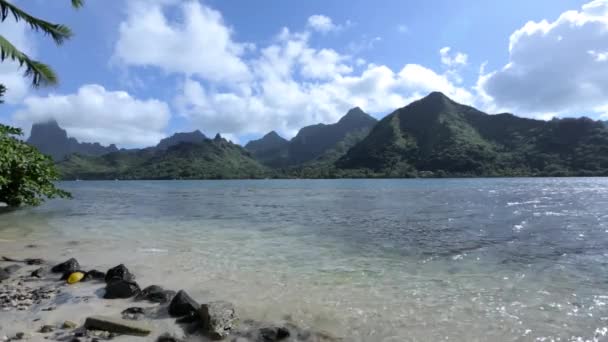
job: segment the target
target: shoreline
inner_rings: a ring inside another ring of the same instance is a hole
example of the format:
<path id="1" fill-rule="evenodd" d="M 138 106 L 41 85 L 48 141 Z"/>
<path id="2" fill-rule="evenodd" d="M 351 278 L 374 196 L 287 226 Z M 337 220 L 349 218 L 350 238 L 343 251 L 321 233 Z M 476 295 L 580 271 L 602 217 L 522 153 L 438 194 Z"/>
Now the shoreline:
<path id="1" fill-rule="evenodd" d="M 320 342 L 346 341 L 328 333 L 301 327 L 289 317 L 273 322 L 263 322 L 239 316 L 238 306 L 226 301 L 197 301 L 182 289 L 168 290 L 159 285 L 145 284 L 139 285 L 137 276 L 131 273 L 127 266 L 120 264 L 108 270 L 95 271 L 91 266 L 81 266 L 76 259 L 69 259 L 61 263 L 39 259 L 35 254 L 36 245 L 24 245 L 23 254 L 19 253 L 19 258 L 7 255 L 0 255 L 0 312 L 4 314 L 0 320 L 0 341 L 101 341 L 106 340 L 129 341 L 133 340 L 166 342 L 219 340 L 245 342 L 301 341 Z M 31 253 L 32 257 L 22 258 Z M 77 279 L 72 285 L 67 283 Z"/>

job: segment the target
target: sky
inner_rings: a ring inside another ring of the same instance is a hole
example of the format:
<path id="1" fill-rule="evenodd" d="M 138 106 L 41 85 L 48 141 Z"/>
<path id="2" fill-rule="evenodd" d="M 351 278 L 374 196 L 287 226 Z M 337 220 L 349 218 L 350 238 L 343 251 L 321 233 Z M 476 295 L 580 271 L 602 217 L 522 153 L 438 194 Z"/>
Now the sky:
<path id="1" fill-rule="evenodd" d="M 50 65 L 61 78 L 57 86 L 33 89 L 16 63 L 6 61 L 0 64 L 0 81 L 9 89 L 0 108 L 0 122 L 24 128 L 27 133 L 32 123 L 54 119 L 78 140 L 129 147 L 146 147 L 175 132 L 201 130 L 210 137 L 218 133 L 241 145 L 274 129 L 288 139 L 305 125 L 335 122 L 351 108 L 358 106 L 378 119 L 433 91 L 441 91 L 454 100 L 491 113 L 510 112 L 523 117 L 542 119 L 585 116 L 608 120 L 608 0 L 522 0 L 500 1 L 474 0 L 385 0 L 379 1 L 347 0 L 87 0 L 83 9 L 73 10 L 67 0 L 21 0 L 11 1 L 36 16 L 71 27 L 75 36 L 61 46 L 9 18 L 0 24 L 0 34 L 29 55 Z"/>

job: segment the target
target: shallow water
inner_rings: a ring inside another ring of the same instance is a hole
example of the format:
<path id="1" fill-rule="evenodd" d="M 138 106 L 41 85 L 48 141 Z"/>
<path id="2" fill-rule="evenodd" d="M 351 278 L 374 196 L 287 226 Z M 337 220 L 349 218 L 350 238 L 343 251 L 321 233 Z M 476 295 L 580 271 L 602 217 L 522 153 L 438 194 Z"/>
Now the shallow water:
<path id="1" fill-rule="evenodd" d="M 169 181 L 71 182 L 60 185 L 74 194 L 74 201 L 51 201 L 39 208 L 22 210 L 0 216 L 0 254 L 42 256 L 58 260 L 73 255 L 84 264 L 104 269 L 124 261 L 137 275 L 142 286 L 156 283 L 176 289 L 185 288 L 200 300 L 224 298 L 235 303 L 242 317 L 273 321 L 289 316 L 302 325 L 313 327 L 356 341 L 536 341 L 604 341 L 608 336 L 608 179 L 579 179 L 362 180 Z M 22 248 L 34 242 L 38 248 Z"/>

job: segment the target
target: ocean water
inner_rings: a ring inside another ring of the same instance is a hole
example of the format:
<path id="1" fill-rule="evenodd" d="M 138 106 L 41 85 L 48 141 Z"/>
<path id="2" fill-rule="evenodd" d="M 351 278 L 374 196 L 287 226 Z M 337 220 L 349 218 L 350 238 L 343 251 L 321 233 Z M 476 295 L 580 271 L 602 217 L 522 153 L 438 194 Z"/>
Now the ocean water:
<path id="1" fill-rule="evenodd" d="M 242 317 L 271 321 L 289 318 L 301 325 L 323 330 L 351 341 L 608 341 L 608 179 L 546 179 L 353 180 L 166 181 L 71 182 L 60 185 L 74 194 L 74 200 L 53 200 L 38 208 L 21 210 L 0 216 L 0 254 L 40 256 L 58 260 L 74 256 L 83 264 L 102 269 L 123 262 L 135 272 L 143 286 L 155 283 L 175 289 L 185 289 L 199 300 L 220 299 L 233 301 Z"/>

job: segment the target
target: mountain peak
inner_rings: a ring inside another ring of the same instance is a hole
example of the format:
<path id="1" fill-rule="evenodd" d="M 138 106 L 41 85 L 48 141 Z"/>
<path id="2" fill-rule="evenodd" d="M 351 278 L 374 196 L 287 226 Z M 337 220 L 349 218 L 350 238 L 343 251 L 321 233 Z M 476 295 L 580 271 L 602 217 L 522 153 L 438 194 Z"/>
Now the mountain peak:
<path id="1" fill-rule="evenodd" d="M 277 132 L 273 130 L 262 137 L 262 139 L 277 139 L 286 140 L 280 136 Z"/>
<path id="2" fill-rule="evenodd" d="M 360 122 L 367 123 L 371 121 L 375 122 L 376 120 L 368 114 L 363 111 L 360 107 L 355 107 L 351 109 L 338 121 L 338 124 L 342 124 L 352 122 Z"/>
<path id="3" fill-rule="evenodd" d="M 181 143 L 191 143 L 195 144 L 202 143 L 207 137 L 198 129 L 192 132 L 181 132 L 175 133 L 171 136 L 163 139 L 155 146 L 159 149 L 166 149 L 172 146 L 177 145 Z"/>
<path id="4" fill-rule="evenodd" d="M 438 91 L 434 91 L 425 97 L 419 100 L 421 102 L 433 103 L 438 104 L 444 104 L 453 103 L 455 102 L 443 93 Z"/>
<path id="5" fill-rule="evenodd" d="M 74 153 L 95 156 L 117 151 L 116 145 L 105 147 L 98 143 L 81 143 L 74 138 L 68 136 L 67 131 L 60 127 L 56 120 L 52 118 L 45 121 L 33 124 L 31 130 L 30 136 L 27 141 L 27 143 L 39 149 L 42 153 L 52 157 L 55 160 L 61 160 L 67 156 Z"/>

